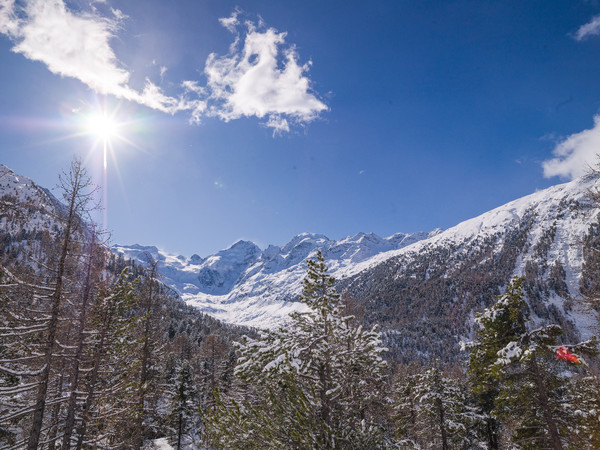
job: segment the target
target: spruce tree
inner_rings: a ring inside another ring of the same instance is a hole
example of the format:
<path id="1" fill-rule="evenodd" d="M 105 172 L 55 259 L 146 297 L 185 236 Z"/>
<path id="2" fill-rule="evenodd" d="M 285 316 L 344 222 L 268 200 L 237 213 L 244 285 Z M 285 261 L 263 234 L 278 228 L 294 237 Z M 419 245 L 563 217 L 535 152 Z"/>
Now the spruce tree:
<path id="1" fill-rule="evenodd" d="M 481 421 L 482 417 L 471 404 L 467 391 L 466 386 L 457 379 L 446 376 L 439 367 L 433 367 L 415 375 L 408 376 L 396 387 L 395 416 L 395 422 L 398 427 L 398 436 L 401 440 L 399 444 L 411 448 L 429 448 L 446 450 L 456 448 L 480 448 L 478 444 L 480 440 L 476 428 L 476 424 Z"/>
<path id="2" fill-rule="evenodd" d="M 196 420 L 197 412 L 197 396 L 193 374 L 193 369 L 189 361 L 185 358 L 179 358 L 174 368 L 173 374 L 168 383 L 171 388 L 169 392 L 168 405 L 168 414 L 165 421 L 171 438 L 171 443 L 176 450 L 181 450 L 186 443 L 189 443 L 190 439 L 189 432 L 194 433 L 193 426 L 198 424 Z"/>
<path id="3" fill-rule="evenodd" d="M 504 295 L 500 296 L 495 304 L 476 317 L 481 326 L 476 340 L 469 345 L 471 351 L 469 369 L 476 392 L 486 395 L 493 407 L 490 414 L 512 425 L 512 443 L 522 447 L 532 449 L 542 448 L 563 449 L 570 441 L 570 430 L 578 421 L 572 409 L 562 407 L 568 399 L 569 378 L 564 376 L 564 368 L 554 355 L 562 329 L 557 325 L 550 325 L 529 329 L 528 324 L 530 318 L 528 306 L 524 299 L 521 279 L 514 279 Z M 594 355 L 596 343 L 592 341 L 569 346 L 573 349 Z"/>
<path id="4" fill-rule="evenodd" d="M 382 390 L 386 365 L 381 356 L 385 350 L 381 345 L 380 334 L 376 327 L 369 330 L 353 325 L 353 316 L 344 316 L 340 296 L 334 289 L 334 278 L 327 273 L 327 267 L 319 249 L 315 260 L 307 260 L 307 275 L 303 282 L 303 291 L 300 299 L 308 308 L 308 312 L 291 314 L 289 322 L 285 326 L 273 331 L 264 331 L 257 340 L 247 338 L 238 345 L 239 359 L 234 375 L 255 389 L 255 396 L 245 403 L 221 401 L 216 421 L 209 419 L 213 434 L 224 447 L 241 448 L 240 435 L 260 439 L 267 448 L 277 448 L 281 446 L 307 448 L 378 448 L 383 442 L 380 411 L 383 407 Z M 225 430 L 234 423 L 244 424 L 231 433 Z"/>
<path id="5" fill-rule="evenodd" d="M 476 316 L 476 322 L 479 326 L 476 341 L 465 344 L 470 351 L 467 372 L 470 377 L 471 387 L 475 395 L 480 414 L 485 417 L 483 428 L 489 449 L 495 450 L 499 448 L 499 437 L 500 423 L 498 419 L 492 415 L 497 397 L 500 391 L 499 373 L 494 364 L 497 360 L 499 351 L 511 342 L 521 336 L 519 330 L 513 326 L 514 316 L 527 306 L 523 299 L 522 279 L 515 279 L 508 287 L 506 293 L 496 299 L 499 302 L 483 313 Z M 505 304 L 513 305 L 512 308 L 504 308 Z"/>

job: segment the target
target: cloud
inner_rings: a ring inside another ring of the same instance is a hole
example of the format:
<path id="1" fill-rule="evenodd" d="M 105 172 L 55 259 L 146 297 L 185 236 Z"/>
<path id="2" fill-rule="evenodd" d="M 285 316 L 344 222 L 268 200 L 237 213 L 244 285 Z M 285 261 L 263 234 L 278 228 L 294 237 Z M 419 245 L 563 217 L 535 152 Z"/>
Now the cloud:
<path id="1" fill-rule="evenodd" d="M 102 16 L 92 2 L 90 12 L 72 12 L 62 0 L 24 0 L 17 5 L 15 0 L 0 0 L 0 33 L 7 35 L 14 43 L 12 50 L 32 60 L 44 63 L 50 71 L 58 75 L 78 79 L 98 93 L 113 95 L 170 114 L 185 111 L 190 113 L 190 123 L 200 123 L 203 117 L 209 116 L 228 121 L 242 117 L 256 117 L 265 120 L 265 125 L 273 129 L 275 134 L 290 131 L 290 123 L 305 124 L 315 119 L 320 112 L 329 109 L 311 91 L 309 79 L 305 76 L 310 64 L 298 65 L 298 56 L 293 47 L 285 46 L 285 33 L 279 33 L 274 28 L 265 29 L 261 19 L 258 27 L 248 20 L 242 25 L 237 17 L 241 14 L 238 9 L 228 18 L 219 19 L 223 26 L 235 34 L 242 26 L 245 37 L 238 33 L 226 56 L 209 55 L 204 69 L 208 82 L 207 87 L 201 87 L 197 81 L 189 80 L 180 84 L 181 91 L 175 96 L 168 95 L 147 77 L 142 91 L 136 90 L 129 85 L 130 73 L 118 59 L 111 46 L 111 41 L 122 28 L 123 22 L 127 17 L 122 11 L 110 8 L 110 17 Z M 168 68 L 160 66 L 160 82 L 164 81 Z"/>
<path id="2" fill-rule="evenodd" d="M 221 24 L 223 26 L 230 31 L 230 32 L 235 33 L 237 25 L 238 26 L 239 25 L 238 16 L 240 12 L 237 8 L 232 15 L 230 17 L 226 18 L 220 18 L 219 21 Z"/>
<path id="3" fill-rule="evenodd" d="M 600 15 L 594 17 L 591 21 L 581 26 L 574 35 L 574 38 L 579 41 L 580 41 L 590 36 L 600 35 Z"/>
<path id="4" fill-rule="evenodd" d="M 12 50 L 32 60 L 45 63 L 50 71 L 59 75 L 77 78 L 95 90 L 104 93 L 115 93 L 119 96 L 127 95 L 126 85 L 130 74 L 124 69 L 119 67 L 114 53 L 109 44 L 117 23 L 91 15 L 78 16 L 69 12 L 61 0 L 38 0 L 28 2 L 24 10 L 26 17 L 21 23 L 16 34 L 17 42 Z"/>
<path id="5" fill-rule="evenodd" d="M 15 44 L 12 50 L 23 55 L 28 59 L 44 63 L 51 72 L 63 76 L 78 79 L 95 91 L 104 94 L 109 94 L 139 103 L 166 113 L 174 113 L 192 106 L 183 99 L 167 96 L 148 80 L 142 92 L 137 91 L 128 86 L 130 74 L 120 63 L 110 45 L 110 41 L 119 27 L 120 21 L 127 16 L 117 10 L 112 10 L 114 19 L 105 18 L 95 13 L 74 13 L 69 11 L 62 0 L 31 0 L 24 2 L 23 6 L 17 9 L 13 0 L 0 0 L 2 8 L 0 12 L 0 31 L 12 38 Z"/>
<path id="6" fill-rule="evenodd" d="M 210 107 L 208 113 L 227 121 L 245 116 L 250 117 L 266 118 L 265 126 L 272 127 L 277 132 L 289 131 L 289 120 L 300 124 L 309 123 L 329 108 L 311 92 L 310 81 L 304 74 L 309 70 L 310 63 L 298 65 L 298 55 L 293 47 L 284 47 L 286 34 L 271 28 L 260 30 L 251 22 L 246 21 L 243 26 L 246 32 L 244 40 L 238 34 L 227 55 L 221 56 L 210 54 L 206 62 L 205 73 L 207 77 L 207 86 L 210 92 Z M 228 19 L 220 19 L 221 23 L 230 31 L 234 31 L 241 26 L 237 12 Z"/>
<path id="7" fill-rule="evenodd" d="M 19 26 L 19 22 L 15 15 L 14 0 L 0 0 L 0 33 L 12 36 L 17 32 Z"/>
<path id="8" fill-rule="evenodd" d="M 600 115 L 594 116 L 594 126 L 590 129 L 579 132 L 571 135 L 558 144 L 553 151 L 555 158 L 542 162 L 545 177 L 561 176 L 560 177 L 573 179 L 588 172 L 589 168 L 597 164 L 600 151 Z"/>

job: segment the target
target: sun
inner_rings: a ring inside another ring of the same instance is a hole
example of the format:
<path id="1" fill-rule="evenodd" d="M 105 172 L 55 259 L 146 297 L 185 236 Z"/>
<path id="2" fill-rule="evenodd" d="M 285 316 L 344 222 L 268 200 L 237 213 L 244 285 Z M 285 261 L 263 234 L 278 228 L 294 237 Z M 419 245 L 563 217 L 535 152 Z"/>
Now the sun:
<path id="1" fill-rule="evenodd" d="M 118 129 L 118 124 L 113 118 L 103 113 L 90 116 L 87 121 L 87 128 L 89 133 L 96 136 L 101 139 L 105 140 L 109 140 L 113 137 L 117 135 Z"/>

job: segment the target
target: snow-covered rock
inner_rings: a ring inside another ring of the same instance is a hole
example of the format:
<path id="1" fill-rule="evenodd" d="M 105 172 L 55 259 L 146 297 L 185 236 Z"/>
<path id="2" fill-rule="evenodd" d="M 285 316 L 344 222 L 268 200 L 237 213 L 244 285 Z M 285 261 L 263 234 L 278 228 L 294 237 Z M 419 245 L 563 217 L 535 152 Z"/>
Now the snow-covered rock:
<path id="1" fill-rule="evenodd" d="M 294 237 L 282 247 L 271 245 L 262 251 L 253 242 L 239 241 L 230 247 L 204 259 L 196 255 L 189 258 L 170 254 L 154 247 L 115 245 L 113 250 L 144 265 L 149 256 L 156 261 L 164 282 L 179 292 L 184 300 L 205 312 L 227 322 L 259 327 L 268 327 L 281 323 L 290 312 L 303 310 L 303 305 L 295 301 L 301 290 L 301 282 L 305 275 L 306 259 L 314 257 L 318 249 L 322 250 L 333 275 L 356 264 L 381 253 L 399 249 L 437 234 L 442 230 L 435 230 L 430 233 L 396 234 L 387 238 L 382 238 L 372 233 L 362 233 L 336 241 L 332 240 L 321 234 L 303 233 Z"/>

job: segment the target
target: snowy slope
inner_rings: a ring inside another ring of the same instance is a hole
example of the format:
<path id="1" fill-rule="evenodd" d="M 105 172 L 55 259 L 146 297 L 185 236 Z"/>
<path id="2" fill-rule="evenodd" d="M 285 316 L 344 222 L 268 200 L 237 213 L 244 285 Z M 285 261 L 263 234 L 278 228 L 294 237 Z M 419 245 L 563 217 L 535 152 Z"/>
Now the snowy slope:
<path id="1" fill-rule="evenodd" d="M 115 245 L 113 250 L 141 263 L 147 261 L 148 256 L 159 262 L 159 270 L 166 283 L 178 291 L 185 301 L 218 318 L 229 322 L 259 327 L 272 326 L 282 321 L 290 312 L 302 310 L 303 305 L 295 301 L 301 289 L 301 282 L 305 275 L 306 259 L 316 256 L 317 249 L 321 249 L 334 276 L 353 265 L 379 254 L 404 247 L 437 234 L 440 230 L 429 233 L 398 234 L 385 238 L 372 234 L 361 233 L 338 241 L 330 240 L 325 235 L 306 233 L 300 234 L 281 247 L 271 245 L 263 251 L 250 241 L 238 241 L 230 247 L 204 259 L 195 254 L 189 258 L 166 253 L 154 247 Z"/>
<path id="2" fill-rule="evenodd" d="M 229 322 L 261 327 L 269 327 L 281 322 L 290 311 L 302 310 L 302 305 L 294 301 L 301 290 L 301 281 L 305 273 L 305 258 L 314 257 L 317 249 L 321 248 L 333 275 L 345 286 L 350 286 L 356 296 L 368 295 L 364 284 L 377 285 L 378 277 L 392 276 L 381 267 L 393 265 L 393 279 L 400 280 L 404 277 L 418 278 L 410 269 L 429 255 L 437 255 L 439 267 L 432 265 L 422 282 L 432 273 L 453 280 L 465 265 L 464 260 L 470 260 L 480 253 L 488 255 L 478 259 L 469 270 L 485 267 L 489 260 L 500 259 L 509 247 L 515 247 L 510 239 L 517 230 L 522 230 L 522 245 L 507 271 L 509 275 L 524 275 L 528 261 L 543 259 L 544 272 L 539 275 L 546 278 L 553 263 L 559 261 L 566 273 L 565 281 L 570 297 L 578 298 L 582 263 L 581 241 L 598 212 L 586 198 L 587 191 L 598 183 L 597 178 L 588 176 L 538 192 L 514 201 L 444 231 L 436 230 L 430 233 L 398 234 L 386 238 L 363 233 L 334 242 L 323 235 L 306 233 L 296 236 L 284 246 L 271 246 L 261 251 L 254 243 L 241 241 L 227 249 L 204 259 L 196 255 L 190 258 L 168 254 L 153 247 L 115 246 L 114 250 L 141 261 L 141 253 L 147 252 L 160 262 L 160 270 L 168 284 L 175 288 L 187 302 L 218 318 Z M 588 315 L 574 309 L 564 313 L 580 330 L 588 330 L 592 324 Z M 551 293 L 544 302 L 553 303 L 563 311 L 566 299 Z M 541 255 L 539 246 L 550 238 L 546 251 Z"/>
<path id="3" fill-rule="evenodd" d="M 46 189 L 39 186 L 31 179 L 17 174 L 6 166 L 0 164 L 0 197 L 2 201 L 0 205 L 3 214 L 0 218 L 0 230 L 11 233 L 32 232 L 36 230 L 47 230 L 51 232 L 59 226 L 59 222 L 56 218 L 65 207 Z M 22 207 L 27 207 L 26 214 Z"/>
<path id="4" fill-rule="evenodd" d="M 588 192 L 600 184 L 600 180 L 595 176 L 584 176 L 568 183 L 560 184 L 510 202 L 474 218 L 467 220 L 428 239 L 422 240 L 398 251 L 381 254 L 350 267 L 339 275 L 349 276 L 375 266 L 393 257 L 410 258 L 438 247 L 455 248 L 468 247 L 473 251 L 473 246 L 497 236 L 495 243 L 495 250 L 499 250 L 503 245 L 506 232 L 517 226 L 529 215 L 534 219 L 529 234 L 529 252 L 523 255 L 514 271 L 514 275 L 523 275 L 525 262 L 532 257 L 531 252 L 545 232 L 551 228 L 556 226 L 556 234 L 549 257 L 553 260 L 558 260 L 566 264 L 570 291 L 574 296 L 577 292 L 582 261 L 581 248 L 581 240 L 599 212 L 591 203 L 588 197 Z"/>
<path id="5" fill-rule="evenodd" d="M 514 275 L 524 277 L 525 297 L 530 306 L 533 322 L 539 324 L 556 323 L 564 327 L 567 343 L 597 333 L 598 325 L 593 315 L 581 306 L 581 283 L 598 274 L 583 270 L 585 261 L 595 268 L 600 261 L 600 236 L 598 222 L 599 208 L 589 200 L 588 192 L 600 186 L 599 177 L 590 175 L 531 194 L 459 224 L 435 236 L 398 250 L 380 254 L 340 271 L 341 284 L 350 294 L 368 306 L 367 315 L 371 321 L 381 324 L 387 335 L 386 345 L 407 361 L 422 358 L 438 358 L 448 360 L 458 353 L 458 339 L 472 337 L 474 314 L 493 303 L 495 295 L 502 293 Z M 593 236 L 596 251 L 583 252 L 584 243 L 589 241 L 588 236 Z"/>
<path id="6" fill-rule="evenodd" d="M 339 281 L 339 288 L 347 288 L 352 296 L 368 305 L 367 316 L 404 340 L 408 345 L 424 333 L 420 326 L 427 324 L 440 340 L 471 333 L 473 315 L 491 302 L 494 294 L 501 292 L 513 275 L 525 275 L 528 300 L 537 321 L 559 321 L 584 337 L 589 335 L 595 324 L 590 315 L 576 307 L 576 300 L 581 297 L 582 268 L 585 260 L 581 243 L 597 221 L 598 209 L 587 199 L 588 191 L 600 185 L 599 177 L 587 176 L 521 198 L 444 231 L 438 230 L 429 233 L 397 234 L 387 238 L 362 233 L 337 241 L 318 234 L 302 233 L 283 246 L 270 246 L 263 251 L 251 242 L 241 241 L 224 250 L 205 258 L 195 255 L 187 257 L 170 254 L 151 246 L 114 246 L 113 251 L 143 263 L 150 257 L 158 262 L 163 281 L 181 294 L 185 301 L 227 322 L 263 327 L 274 326 L 286 318 L 288 313 L 303 308 L 296 300 L 305 274 L 305 261 L 321 248 L 332 273 Z M 17 245 L 42 232 L 51 236 L 61 229 L 57 218 L 65 210 L 57 199 L 30 179 L 16 174 L 0 164 L 0 232 L 11 236 L 10 245 L 4 250 L 24 248 Z"/>

